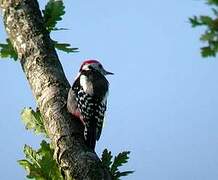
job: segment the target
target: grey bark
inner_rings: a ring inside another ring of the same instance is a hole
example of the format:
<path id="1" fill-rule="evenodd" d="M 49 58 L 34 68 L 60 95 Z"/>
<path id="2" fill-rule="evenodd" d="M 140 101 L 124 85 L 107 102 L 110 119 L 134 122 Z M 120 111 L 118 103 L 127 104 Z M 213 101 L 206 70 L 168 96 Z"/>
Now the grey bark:
<path id="1" fill-rule="evenodd" d="M 1 7 L 6 31 L 12 43 L 18 54 L 19 59 L 24 72 L 29 83 L 41 113 L 43 115 L 45 127 L 55 149 L 55 158 L 60 167 L 68 179 L 89 180 L 102 179 L 110 180 L 111 177 L 108 171 L 102 167 L 101 163 L 96 153 L 88 150 L 84 144 L 81 132 L 82 132 L 82 128 L 78 121 L 72 118 L 67 111 L 66 104 L 67 94 L 70 86 L 65 76 L 60 62 L 48 33 L 43 24 L 43 20 L 37 0 L 0 0 Z"/>

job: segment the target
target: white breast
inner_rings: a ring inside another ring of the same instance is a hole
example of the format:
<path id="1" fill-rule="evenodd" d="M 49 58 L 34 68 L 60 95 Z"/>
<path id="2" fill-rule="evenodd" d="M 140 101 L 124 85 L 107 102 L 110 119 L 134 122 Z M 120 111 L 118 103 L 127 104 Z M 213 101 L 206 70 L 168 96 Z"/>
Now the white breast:
<path id="1" fill-rule="evenodd" d="M 88 80 L 87 76 L 83 75 L 81 75 L 80 78 L 80 84 L 83 89 L 87 94 L 92 95 L 93 95 L 93 86 L 91 82 L 91 81 Z"/>

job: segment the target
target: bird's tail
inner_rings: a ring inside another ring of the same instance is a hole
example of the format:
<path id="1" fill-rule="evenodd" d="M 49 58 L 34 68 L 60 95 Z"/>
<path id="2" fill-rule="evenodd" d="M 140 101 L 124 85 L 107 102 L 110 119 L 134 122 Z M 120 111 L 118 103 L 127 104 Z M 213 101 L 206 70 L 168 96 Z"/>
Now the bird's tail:
<path id="1" fill-rule="evenodd" d="M 88 126 L 85 126 L 84 133 L 85 141 L 87 146 L 94 151 L 95 150 L 96 140 L 96 126 L 92 123 L 90 123 L 90 126 L 86 127 Z"/>

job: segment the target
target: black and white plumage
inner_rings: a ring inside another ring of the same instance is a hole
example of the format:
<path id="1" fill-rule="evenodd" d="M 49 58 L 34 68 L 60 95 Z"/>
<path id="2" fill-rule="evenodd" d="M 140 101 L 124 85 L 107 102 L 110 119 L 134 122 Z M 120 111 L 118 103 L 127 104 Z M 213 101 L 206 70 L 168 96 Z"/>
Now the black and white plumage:
<path id="1" fill-rule="evenodd" d="M 105 113 L 107 104 L 107 98 L 109 87 L 109 83 L 105 77 L 105 75 L 114 74 L 110 72 L 106 71 L 103 67 L 98 61 L 94 60 L 87 60 L 82 64 L 78 75 L 69 91 L 67 103 L 67 107 L 69 112 L 75 116 L 77 116 L 82 122 L 84 126 L 84 138 L 87 146 L 94 150 L 96 142 L 96 140 L 99 140 L 101 134 L 103 123 Z"/>

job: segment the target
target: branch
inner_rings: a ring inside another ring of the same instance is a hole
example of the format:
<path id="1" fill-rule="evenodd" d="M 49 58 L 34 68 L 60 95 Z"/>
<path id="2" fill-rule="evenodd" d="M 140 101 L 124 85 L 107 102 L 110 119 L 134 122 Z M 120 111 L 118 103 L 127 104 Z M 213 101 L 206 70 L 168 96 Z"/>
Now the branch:
<path id="1" fill-rule="evenodd" d="M 89 180 L 102 179 L 110 180 L 111 177 L 108 171 L 104 169 L 96 153 L 89 151 L 86 147 L 81 132 L 82 132 L 82 128 L 78 120 L 72 119 L 66 108 L 66 104 L 67 94 L 70 86 L 64 74 L 63 69 L 55 51 L 54 46 L 45 27 L 38 3 L 36 0 L 0 0 L 4 20 L 5 28 L 14 47 L 17 52 L 21 65 L 32 90 L 33 94 L 36 99 L 40 111 L 44 118 L 44 123 L 48 134 L 55 150 L 55 158 L 61 169 L 67 178 L 68 179 Z"/>

